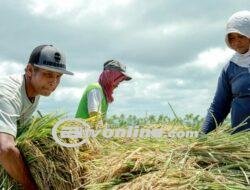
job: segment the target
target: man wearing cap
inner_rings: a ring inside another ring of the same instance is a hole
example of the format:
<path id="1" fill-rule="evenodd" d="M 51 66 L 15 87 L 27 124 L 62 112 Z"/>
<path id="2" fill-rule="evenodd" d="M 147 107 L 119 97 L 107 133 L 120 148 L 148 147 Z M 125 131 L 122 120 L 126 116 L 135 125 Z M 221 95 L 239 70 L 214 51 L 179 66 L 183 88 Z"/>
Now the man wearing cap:
<path id="1" fill-rule="evenodd" d="M 100 115 L 102 116 L 102 119 L 105 119 L 109 103 L 113 102 L 114 98 L 113 97 L 113 90 L 118 87 L 118 86 L 122 81 L 127 80 L 127 81 L 132 79 L 131 77 L 126 74 L 126 69 L 125 65 L 124 65 L 118 61 L 114 60 L 110 60 L 106 62 L 105 61 L 103 71 L 99 77 L 99 79 L 98 83 L 93 83 L 87 86 L 86 90 L 84 92 L 78 107 L 76 115 L 77 118 L 82 118 L 84 119 Z"/>
<path id="2" fill-rule="evenodd" d="M 40 95 L 45 96 L 49 96 L 57 87 L 60 81 L 62 74 L 67 74 L 71 75 L 74 74 L 66 70 L 65 57 L 59 50 L 51 45 L 42 45 L 35 48 L 32 52 L 28 63 L 25 69 L 25 74 L 18 76 L 9 76 L 0 78 L 0 89 L 1 87 L 0 96 L 0 165 L 7 171 L 9 175 L 22 185 L 24 189 L 30 190 L 37 189 L 37 187 L 32 177 L 28 168 L 25 164 L 20 152 L 15 145 L 15 138 L 19 129 L 20 125 L 25 123 L 30 119 L 38 104 Z"/>

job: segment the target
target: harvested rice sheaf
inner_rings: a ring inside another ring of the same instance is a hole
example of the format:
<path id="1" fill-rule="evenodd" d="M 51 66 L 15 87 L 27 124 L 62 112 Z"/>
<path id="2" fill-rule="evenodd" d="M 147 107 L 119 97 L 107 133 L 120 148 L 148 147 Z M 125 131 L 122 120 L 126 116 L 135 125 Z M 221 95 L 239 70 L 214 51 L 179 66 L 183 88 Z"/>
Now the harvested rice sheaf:
<path id="1" fill-rule="evenodd" d="M 85 162 L 86 166 L 86 182 L 85 187 L 88 189 L 121 189 L 125 190 L 130 189 L 206 189 L 215 189 L 219 190 L 224 189 L 243 189 L 241 190 L 250 189 L 250 132 L 243 132 L 231 135 L 227 128 L 219 128 L 219 129 L 201 138 L 181 139 L 171 139 L 165 138 L 153 140 L 151 139 L 114 139 L 110 142 L 105 142 L 104 150 L 102 151 L 101 155 L 92 160 Z"/>
<path id="2" fill-rule="evenodd" d="M 27 164 L 30 169 L 31 173 L 34 178 L 40 189 L 60 190 L 64 189 L 69 190 L 80 187 L 82 183 L 81 176 L 83 172 L 83 169 L 79 160 L 79 149 L 75 148 L 67 148 L 57 145 L 51 135 L 51 130 L 54 125 L 62 116 L 58 116 L 48 115 L 41 118 L 36 118 L 29 124 L 21 127 L 18 134 L 16 140 L 17 146 L 21 152 Z M 0 189 L 20 189 L 20 186 L 14 182 L 2 168 L 0 168 Z"/>

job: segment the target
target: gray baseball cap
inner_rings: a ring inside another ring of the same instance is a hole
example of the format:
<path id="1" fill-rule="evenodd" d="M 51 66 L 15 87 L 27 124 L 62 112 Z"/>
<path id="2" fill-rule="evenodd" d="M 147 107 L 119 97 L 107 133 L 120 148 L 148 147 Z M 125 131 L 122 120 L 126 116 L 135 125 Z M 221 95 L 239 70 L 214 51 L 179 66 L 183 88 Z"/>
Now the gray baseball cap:
<path id="1" fill-rule="evenodd" d="M 45 69 L 51 71 L 60 73 L 64 74 L 73 75 L 73 73 L 69 71 L 66 70 L 66 62 L 65 55 L 60 51 L 58 49 L 51 45 L 41 45 L 37 47 L 32 51 L 32 52 L 29 59 L 29 63 L 39 68 Z"/>
<path id="2" fill-rule="evenodd" d="M 125 80 L 130 80 L 133 78 L 129 76 L 126 72 L 126 66 L 118 61 L 114 60 L 109 60 L 104 63 L 104 67 L 103 70 L 116 70 L 121 72 L 126 78 Z"/>

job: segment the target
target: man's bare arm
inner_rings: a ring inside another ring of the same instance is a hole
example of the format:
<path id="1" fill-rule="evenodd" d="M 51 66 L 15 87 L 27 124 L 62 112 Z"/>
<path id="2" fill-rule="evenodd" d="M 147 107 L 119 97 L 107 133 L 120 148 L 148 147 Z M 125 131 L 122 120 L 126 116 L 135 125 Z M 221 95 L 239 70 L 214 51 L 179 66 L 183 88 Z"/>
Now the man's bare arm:
<path id="1" fill-rule="evenodd" d="M 36 190 L 38 189 L 36 184 L 30 173 L 30 172 L 27 166 L 26 166 L 21 154 L 17 147 L 16 148 L 14 138 L 13 136 L 6 133 L 1 133 L 0 131 L 0 163 L 2 166 L 12 178 L 13 178 L 24 187 L 25 190 Z"/>

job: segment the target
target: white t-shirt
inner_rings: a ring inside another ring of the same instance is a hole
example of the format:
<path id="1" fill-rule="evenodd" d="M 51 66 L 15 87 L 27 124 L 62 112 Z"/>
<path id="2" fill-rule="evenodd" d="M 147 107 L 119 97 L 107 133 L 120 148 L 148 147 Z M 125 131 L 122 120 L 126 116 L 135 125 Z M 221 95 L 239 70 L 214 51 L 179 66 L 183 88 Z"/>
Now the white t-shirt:
<path id="1" fill-rule="evenodd" d="M 38 104 L 39 98 L 39 96 L 35 97 L 35 99 L 34 103 L 31 103 L 27 96 L 25 86 L 25 82 L 24 75 L 16 76 L 18 75 L 11 75 L 13 76 L 1 77 L 0 80 L 0 132 L 2 132 L 7 133 L 16 137 L 17 133 L 18 123 L 20 124 L 24 124 L 30 119 Z"/>
<path id="2" fill-rule="evenodd" d="M 87 97 L 88 101 L 88 113 L 95 112 L 101 113 L 101 108 L 102 98 L 102 94 L 100 90 L 96 88 L 92 90 L 88 93 Z"/>

